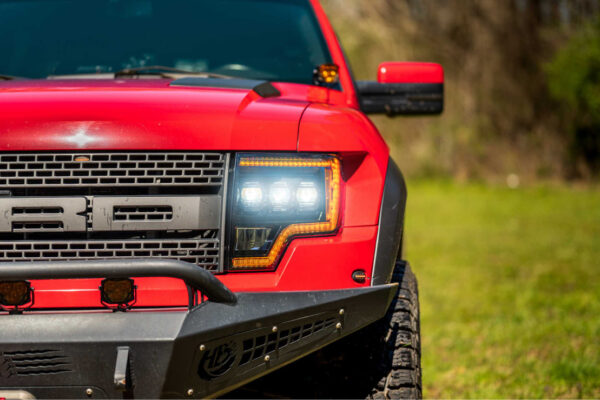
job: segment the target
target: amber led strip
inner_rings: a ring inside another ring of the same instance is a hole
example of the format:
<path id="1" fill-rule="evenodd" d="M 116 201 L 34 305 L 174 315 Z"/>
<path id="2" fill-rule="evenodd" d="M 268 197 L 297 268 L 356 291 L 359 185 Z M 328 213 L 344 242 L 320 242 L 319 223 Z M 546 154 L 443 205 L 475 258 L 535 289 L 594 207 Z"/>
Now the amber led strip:
<path id="1" fill-rule="evenodd" d="M 326 169 L 326 221 L 322 222 L 293 224 L 285 227 L 276 239 L 267 256 L 261 257 L 239 257 L 232 260 L 232 269 L 263 269 L 272 267 L 275 263 L 287 244 L 290 238 L 297 236 L 333 232 L 337 227 L 339 217 L 340 199 L 340 184 L 341 178 L 340 163 L 337 158 L 318 159 L 290 158 L 246 157 L 241 159 L 239 163 L 239 167 L 320 167 Z"/>

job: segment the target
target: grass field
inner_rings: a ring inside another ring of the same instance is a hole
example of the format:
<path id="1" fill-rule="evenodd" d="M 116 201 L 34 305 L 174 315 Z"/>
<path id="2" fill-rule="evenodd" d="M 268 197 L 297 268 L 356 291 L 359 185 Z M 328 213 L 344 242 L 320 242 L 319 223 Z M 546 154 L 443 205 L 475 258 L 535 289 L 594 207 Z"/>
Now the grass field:
<path id="1" fill-rule="evenodd" d="M 536 188 L 515 190 L 476 185 L 414 182 L 409 185 L 405 249 L 419 280 L 421 300 L 424 396 L 430 398 L 497 398 L 600 397 L 600 191 L 588 189 Z"/>

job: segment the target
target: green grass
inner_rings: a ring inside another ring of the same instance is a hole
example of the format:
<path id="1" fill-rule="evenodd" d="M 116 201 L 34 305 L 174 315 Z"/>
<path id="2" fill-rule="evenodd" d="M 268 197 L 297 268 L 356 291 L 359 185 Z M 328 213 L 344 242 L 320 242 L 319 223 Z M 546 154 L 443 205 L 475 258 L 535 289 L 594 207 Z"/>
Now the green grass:
<path id="1" fill-rule="evenodd" d="M 411 263 L 420 283 L 424 397 L 449 398 L 559 398 L 600 397 L 600 191 L 591 189 L 545 188 L 511 189 L 470 184 L 462 185 L 447 183 L 413 182 L 409 184 L 406 229 L 406 257 Z"/>

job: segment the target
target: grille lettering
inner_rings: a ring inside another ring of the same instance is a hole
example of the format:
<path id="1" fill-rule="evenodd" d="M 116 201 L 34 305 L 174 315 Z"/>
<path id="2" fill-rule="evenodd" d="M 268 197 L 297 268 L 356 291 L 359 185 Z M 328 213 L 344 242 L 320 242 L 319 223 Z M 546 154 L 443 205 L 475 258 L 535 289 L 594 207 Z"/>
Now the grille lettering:
<path id="1" fill-rule="evenodd" d="M 221 210 L 221 197 L 217 195 L 206 195 L 204 196 L 164 196 L 138 197 L 134 196 L 60 197 L 20 197 L 0 198 L 0 232 L 88 232 L 88 201 L 93 204 L 91 212 L 91 231 L 146 231 L 218 229 Z"/>
<path id="2" fill-rule="evenodd" d="M 86 218 L 87 201 L 85 197 L 73 198 L 64 197 L 50 198 L 32 198 L 11 197 L 7 198 L 0 198 L 0 232 L 81 232 L 86 232 Z"/>
<path id="3" fill-rule="evenodd" d="M 192 230 L 201 227 L 205 229 L 217 229 L 219 225 L 220 208 L 221 200 L 219 195 L 207 195 L 205 196 L 163 196 L 141 197 L 113 197 L 109 196 L 97 197 L 93 198 L 93 223 L 92 227 L 94 231 L 128 231 L 151 230 Z M 129 217 L 122 218 L 126 214 L 122 211 L 129 211 Z"/>

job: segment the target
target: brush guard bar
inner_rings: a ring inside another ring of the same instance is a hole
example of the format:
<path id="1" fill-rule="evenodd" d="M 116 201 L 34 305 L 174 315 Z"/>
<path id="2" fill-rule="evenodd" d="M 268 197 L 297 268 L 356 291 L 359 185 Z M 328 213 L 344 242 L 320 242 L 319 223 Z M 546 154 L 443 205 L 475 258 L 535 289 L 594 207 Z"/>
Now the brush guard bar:
<path id="1" fill-rule="evenodd" d="M 66 279 L 111 278 L 167 277 L 181 279 L 190 287 L 198 290 L 212 302 L 230 304 L 236 304 L 237 296 L 232 292 L 211 273 L 193 264 L 181 261 L 173 260 L 151 259 L 143 260 L 72 261 L 0 263 L 0 281 L 33 280 L 38 279 L 43 280 Z"/>

